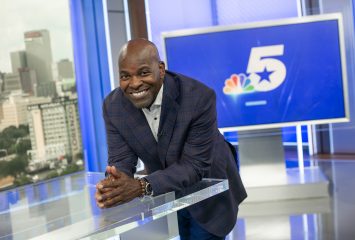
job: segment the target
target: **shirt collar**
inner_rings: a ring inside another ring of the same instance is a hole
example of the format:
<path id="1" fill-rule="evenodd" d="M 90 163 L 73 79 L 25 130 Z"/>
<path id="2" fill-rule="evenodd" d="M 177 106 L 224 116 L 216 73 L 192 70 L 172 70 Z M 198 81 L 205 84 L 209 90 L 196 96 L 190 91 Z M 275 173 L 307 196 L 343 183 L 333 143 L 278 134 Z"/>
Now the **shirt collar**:
<path id="1" fill-rule="evenodd" d="M 163 89 L 163 83 L 162 86 L 161 86 L 157 96 L 151 106 L 148 110 L 151 110 L 155 108 L 160 107 L 162 103 Z"/>

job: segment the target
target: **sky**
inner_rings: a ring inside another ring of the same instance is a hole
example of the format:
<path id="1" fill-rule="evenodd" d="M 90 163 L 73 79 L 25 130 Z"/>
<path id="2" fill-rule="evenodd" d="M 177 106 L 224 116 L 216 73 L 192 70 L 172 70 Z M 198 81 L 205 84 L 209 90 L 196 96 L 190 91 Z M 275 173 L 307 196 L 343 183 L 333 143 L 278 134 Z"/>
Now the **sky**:
<path id="1" fill-rule="evenodd" d="M 24 32 L 34 30 L 48 29 L 50 33 L 53 59 L 55 62 L 65 58 L 73 59 L 72 41 L 70 23 L 69 0 L 1 0 L 0 11 L 0 29 L 1 33 L 0 42 L 0 72 L 11 72 L 10 52 L 17 51 L 25 49 L 24 38 Z"/>

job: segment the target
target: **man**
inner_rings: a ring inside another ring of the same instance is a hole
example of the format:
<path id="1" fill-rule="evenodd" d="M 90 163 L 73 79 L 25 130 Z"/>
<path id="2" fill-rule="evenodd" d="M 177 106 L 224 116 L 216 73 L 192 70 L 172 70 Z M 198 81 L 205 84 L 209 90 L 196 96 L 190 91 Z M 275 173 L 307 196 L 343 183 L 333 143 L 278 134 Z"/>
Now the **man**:
<path id="1" fill-rule="evenodd" d="M 205 177 L 210 178 L 228 179 L 230 190 L 215 196 L 178 212 L 179 231 L 181 239 L 223 239 L 234 227 L 237 216 L 239 203 L 247 196 L 239 176 L 234 156 L 229 146 L 218 130 L 216 121 L 215 92 L 197 81 L 182 75 L 166 71 L 164 63 L 160 59 L 157 49 L 154 44 L 144 39 L 130 40 L 122 49 L 119 58 L 120 87 L 112 91 L 106 98 L 103 105 L 103 112 L 107 136 L 108 152 L 109 157 L 108 161 L 107 174 L 111 177 L 98 183 L 96 197 L 98 206 L 104 208 L 127 202 L 143 195 L 157 195 L 172 191 L 178 191 L 193 185 Z M 142 179 L 133 179 L 138 157 L 143 161 L 148 175 Z"/>

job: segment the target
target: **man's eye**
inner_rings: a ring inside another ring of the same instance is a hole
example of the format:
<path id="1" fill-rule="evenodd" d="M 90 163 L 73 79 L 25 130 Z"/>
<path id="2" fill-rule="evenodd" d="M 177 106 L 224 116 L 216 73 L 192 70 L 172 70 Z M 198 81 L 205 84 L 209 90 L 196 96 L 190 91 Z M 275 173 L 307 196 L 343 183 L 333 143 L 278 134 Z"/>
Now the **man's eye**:
<path id="1" fill-rule="evenodd" d="M 148 71 L 142 71 L 141 74 L 141 76 L 146 76 L 150 74 L 150 72 Z"/>
<path id="2" fill-rule="evenodd" d="M 121 80 L 125 80 L 129 79 L 129 75 L 121 75 L 120 78 Z"/>

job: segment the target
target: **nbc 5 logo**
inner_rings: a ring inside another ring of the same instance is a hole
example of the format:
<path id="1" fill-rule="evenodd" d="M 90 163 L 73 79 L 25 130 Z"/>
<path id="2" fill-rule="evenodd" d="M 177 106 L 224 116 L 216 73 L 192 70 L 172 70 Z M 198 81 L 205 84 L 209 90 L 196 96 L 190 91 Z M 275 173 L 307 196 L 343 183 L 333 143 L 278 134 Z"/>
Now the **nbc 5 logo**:
<path id="1" fill-rule="evenodd" d="M 284 45 L 273 45 L 269 46 L 255 47 L 251 49 L 246 74 L 242 73 L 238 74 L 232 74 L 230 78 L 225 81 L 225 85 L 223 91 L 225 94 L 232 95 L 245 93 L 249 93 L 257 91 L 261 92 L 265 92 L 273 90 L 280 86 L 285 80 L 287 71 L 285 66 L 283 62 L 275 58 L 275 57 L 284 55 Z"/>

